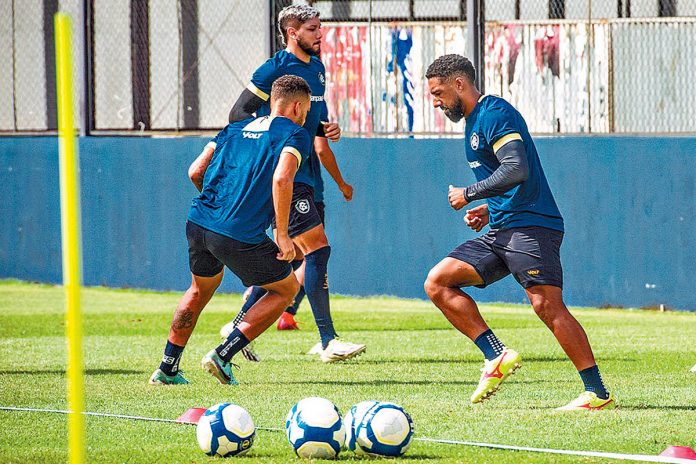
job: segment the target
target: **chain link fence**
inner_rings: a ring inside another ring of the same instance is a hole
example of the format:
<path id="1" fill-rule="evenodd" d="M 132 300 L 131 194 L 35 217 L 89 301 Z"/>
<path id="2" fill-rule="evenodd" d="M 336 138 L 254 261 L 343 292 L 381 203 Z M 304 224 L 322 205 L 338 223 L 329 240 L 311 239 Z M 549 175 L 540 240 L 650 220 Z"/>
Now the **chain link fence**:
<path id="1" fill-rule="evenodd" d="M 466 0 L 0 0 L 0 59 L 7 64 L 0 79 L 0 133 L 48 132 L 56 129 L 53 13 L 67 11 L 74 19 L 76 91 L 83 79 L 89 92 L 76 94 L 76 115 L 81 99 L 88 98 L 90 130 L 134 132 L 216 130 L 227 122 L 227 113 L 255 69 L 279 47 L 275 25 L 278 11 L 293 2 L 310 3 L 320 10 L 323 27 L 322 59 L 327 69 L 327 101 L 332 115 L 348 134 L 400 136 L 461 135 L 464 123 L 454 124 L 433 108 L 424 77 L 428 65 L 440 54 L 468 52 Z M 485 91 L 507 98 L 523 113 L 533 133 L 696 133 L 696 87 L 692 83 L 696 57 L 696 0 L 484 0 L 485 33 L 481 50 Z M 80 41 L 86 39 L 88 68 L 80 67 Z M 79 21 L 81 11 L 87 7 L 87 29 Z"/>
<path id="2" fill-rule="evenodd" d="M 180 130 L 217 129 L 226 123 L 230 107 L 246 85 L 252 72 L 270 53 L 270 4 L 263 0 L 94 0 L 94 59 L 95 129 Z"/>
<path id="3" fill-rule="evenodd" d="M 692 49 L 696 36 L 696 0 L 486 0 L 484 5 L 485 33 L 483 46 L 485 91 L 508 99 L 523 113 L 532 131 L 538 133 L 624 133 L 695 132 L 696 86 L 689 84 L 696 59 Z M 463 123 L 453 124 L 432 108 L 424 76 L 425 70 L 435 57 L 445 53 L 468 53 L 466 1 L 318 1 L 312 3 L 322 12 L 324 39 L 322 58 L 327 67 L 327 97 L 332 113 L 349 133 L 372 135 L 390 134 L 399 135 L 461 134 Z"/>
<path id="4" fill-rule="evenodd" d="M 696 1 L 674 0 L 516 0 L 487 0 L 485 59 L 486 91 L 504 96 L 522 111 L 532 131 L 539 133 L 629 133 L 696 132 L 696 120 L 691 110 L 696 102 L 696 89 L 688 84 L 696 59 L 692 45 L 696 39 Z"/>
<path id="5" fill-rule="evenodd" d="M 98 131 L 147 131 L 156 130 L 177 131 L 206 129 L 217 130 L 226 123 L 230 107 L 247 84 L 252 72 L 269 56 L 271 48 L 270 18 L 272 4 L 267 0 L 0 0 L 0 60 L 11 65 L 0 79 L 0 132 L 52 131 L 56 128 L 53 14 L 58 11 L 68 12 L 73 19 L 73 34 L 75 46 L 75 82 L 86 81 L 92 95 L 91 110 L 92 129 Z M 88 73 L 79 67 L 80 43 L 86 37 L 90 57 Z M 85 5 L 88 9 L 89 30 L 86 34 L 79 20 L 81 11 Z M 84 95 L 76 93 L 76 106 Z"/>

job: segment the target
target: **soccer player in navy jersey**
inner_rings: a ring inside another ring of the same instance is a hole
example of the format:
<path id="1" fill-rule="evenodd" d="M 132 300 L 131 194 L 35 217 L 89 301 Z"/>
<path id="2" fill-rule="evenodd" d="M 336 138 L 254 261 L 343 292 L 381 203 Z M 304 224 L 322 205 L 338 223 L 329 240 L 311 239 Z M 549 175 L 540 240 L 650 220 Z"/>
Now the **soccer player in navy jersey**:
<path id="1" fill-rule="evenodd" d="M 470 286 L 485 287 L 511 274 L 524 289 L 536 313 L 552 332 L 579 372 L 585 391 L 561 410 L 584 410 L 607 409 L 616 406 L 612 395 L 605 387 L 585 332 L 564 304 L 562 293 L 563 279 L 560 257 L 560 248 L 564 233 L 563 221 L 548 184 L 533 141 L 521 114 L 505 100 L 495 96 L 481 95 L 475 85 L 475 71 L 470 61 L 463 56 L 452 54 L 439 57 L 429 66 L 426 75 L 435 108 L 440 108 L 454 123 L 465 117 L 465 151 L 466 159 L 478 182 L 463 188 L 450 187 L 447 197 L 452 208 L 459 210 L 477 200 L 487 200 L 484 204 L 468 209 L 464 218 L 467 225 L 478 233 L 488 224 L 490 230 L 483 235 L 460 245 L 430 271 L 425 284 L 425 290 L 432 301 L 452 324 L 475 343 L 485 356 L 485 364 L 478 387 L 471 397 L 473 403 L 481 402 L 495 394 L 505 379 L 522 365 L 520 355 L 502 343 L 484 321 L 474 300 L 460 288 Z"/>
<path id="2" fill-rule="evenodd" d="M 296 255 L 293 266 L 309 301 L 319 332 L 321 341 L 310 350 L 309 354 L 318 354 L 323 362 L 343 361 L 365 352 L 365 345 L 350 343 L 338 339 L 332 319 L 330 309 L 327 267 L 331 250 L 324 228 L 323 181 L 321 177 L 320 161 L 337 183 L 346 200 L 351 201 L 353 189 L 343 178 L 327 140 L 338 141 L 340 137 L 340 129 L 337 123 L 328 123 L 328 109 L 324 101 L 325 83 L 325 68 L 319 58 L 322 33 L 318 9 L 305 5 L 290 5 L 279 13 L 278 27 L 286 48 L 278 52 L 255 71 L 248 87 L 244 90 L 230 112 L 229 120 L 234 121 L 247 118 L 253 113 L 259 115 L 268 114 L 268 93 L 273 83 L 278 77 L 289 74 L 304 77 L 312 90 L 312 105 L 304 125 L 313 140 L 313 148 L 308 163 L 302 165 L 296 176 L 290 219 L 289 234 L 297 246 Z M 246 310 L 264 294 L 265 290 L 257 287 L 251 292 L 238 315 L 220 330 L 223 338 L 243 320 Z M 284 314 L 279 323 L 279 328 L 296 328 L 291 312 L 295 311 L 302 297 L 302 291 L 295 298 L 294 307 Z M 261 360 L 249 346 L 242 352 L 247 359 L 255 361 Z"/>
<path id="3" fill-rule="evenodd" d="M 230 124 L 211 141 L 189 169 L 189 176 L 201 193 L 192 202 L 186 226 L 192 284 L 178 304 L 174 315 L 162 361 L 150 378 L 149 384 L 188 384 L 178 368 L 182 353 L 200 314 L 220 284 L 225 265 L 247 285 L 255 285 L 265 289 L 267 293 L 250 308 L 244 321 L 237 326 L 221 344 L 203 357 L 201 366 L 222 384 L 237 384 L 231 370 L 231 358 L 274 323 L 299 290 L 299 285 L 290 263 L 295 255 L 295 248 L 288 231 L 294 177 L 302 164 L 307 163 L 312 142 L 303 124 L 309 111 L 311 90 L 304 80 L 295 76 L 284 76 L 275 81 L 271 90 L 271 113 L 267 115 Z M 274 217 L 276 222 L 275 243 L 265 234 Z"/>

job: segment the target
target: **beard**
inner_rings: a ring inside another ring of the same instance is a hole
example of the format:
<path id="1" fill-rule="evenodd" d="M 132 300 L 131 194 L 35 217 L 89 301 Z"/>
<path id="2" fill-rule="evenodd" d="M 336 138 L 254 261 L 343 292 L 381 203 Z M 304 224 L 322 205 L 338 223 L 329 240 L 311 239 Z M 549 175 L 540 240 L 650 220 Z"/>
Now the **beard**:
<path id="1" fill-rule="evenodd" d="M 321 51 L 320 50 L 320 45 L 319 48 L 315 49 L 312 43 L 310 43 L 306 42 L 299 38 L 298 42 L 298 46 L 306 53 L 311 56 L 319 56 Z"/>
<path id="2" fill-rule="evenodd" d="M 463 103 L 461 99 L 457 96 L 454 104 L 452 107 L 448 107 L 440 106 L 445 114 L 452 122 L 456 123 L 460 121 L 464 116 L 463 107 Z"/>

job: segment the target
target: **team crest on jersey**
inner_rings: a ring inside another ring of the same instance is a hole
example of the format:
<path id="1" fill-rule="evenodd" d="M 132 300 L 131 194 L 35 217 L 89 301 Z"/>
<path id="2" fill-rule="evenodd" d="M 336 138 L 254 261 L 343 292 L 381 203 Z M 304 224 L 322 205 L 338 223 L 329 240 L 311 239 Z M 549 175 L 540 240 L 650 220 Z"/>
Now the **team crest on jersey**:
<path id="1" fill-rule="evenodd" d="M 478 135 L 474 132 L 471 137 L 470 140 L 470 144 L 472 149 L 475 151 L 478 149 L 479 145 L 479 139 Z"/>
<path id="2" fill-rule="evenodd" d="M 323 73 L 319 73 L 318 76 L 319 79 L 322 85 L 326 84 L 325 83 L 325 77 Z"/>
<path id="3" fill-rule="evenodd" d="M 310 205 L 308 200 L 303 199 L 296 202 L 295 207 L 298 212 L 302 214 L 304 214 L 308 213 L 310 209 Z"/>

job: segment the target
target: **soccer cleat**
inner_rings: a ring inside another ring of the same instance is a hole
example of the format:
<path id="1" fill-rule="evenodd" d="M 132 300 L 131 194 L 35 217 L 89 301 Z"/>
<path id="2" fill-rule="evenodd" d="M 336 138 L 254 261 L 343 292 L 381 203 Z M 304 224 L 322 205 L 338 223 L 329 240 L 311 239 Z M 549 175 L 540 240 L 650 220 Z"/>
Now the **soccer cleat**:
<path id="1" fill-rule="evenodd" d="M 514 350 L 506 348 L 500 355 L 492 360 L 486 360 L 478 386 L 471 398 L 471 403 L 479 403 L 493 396 L 499 389 L 503 381 L 521 367 L 521 356 Z"/>
<path id="2" fill-rule="evenodd" d="M 252 362 L 261 362 L 261 357 L 257 354 L 253 348 L 253 341 L 246 346 L 246 347 L 242 348 L 241 352 L 244 358 L 249 361 Z"/>
<path id="3" fill-rule="evenodd" d="M 307 355 L 319 355 L 323 352 L 323 347 L 321 342 L 317 342 L 307 353 Z"/>
<path id="4" fill-rule="evenodd" d="M 238 384 L 232 372 L 231 368 L 232 364 L 221 359 L 215 350 L 212 350 L 203 357 L 201 363 L 204 370 L 213 376 L 222 384 L 236 385 Z"/>
<path id="5" fill-rule="evenodd" d="M 566 405 L 555 409 L 558 411 L 583 411 L 614 409 L 617 406 L 611 393 L 607 399 L 599 399 L 595 392 L 585 391 L 577 398 Z"/>
<path id="6" fill-rule="evenodd" d="M 297 323 L 294 318 L 293 314 L 287 312 L 283 312 L 277 323 L 277 330 L 299 330 Z"/>
<path id="7" fill-rule="evenodd" d="M 149 380 L 149 385 L 176 385 L 189 384 L 188 380 L 183 377 L 182 372 L 184 371 L 179 371 L 173 376 L 166 375 L 162 370 L 158 368 L 153 373 Z"/>
<path id="8" fill-rule="evenodd" d="M 320 356 L 321 361 L 327 363 L 347 360 L 358 356 L 366 351 L 366 345 L 362 344 L 356 344 L 339 341 L 338 339 L 332 339 L 328 344 L 326 348 L 321 351 Z"/>

